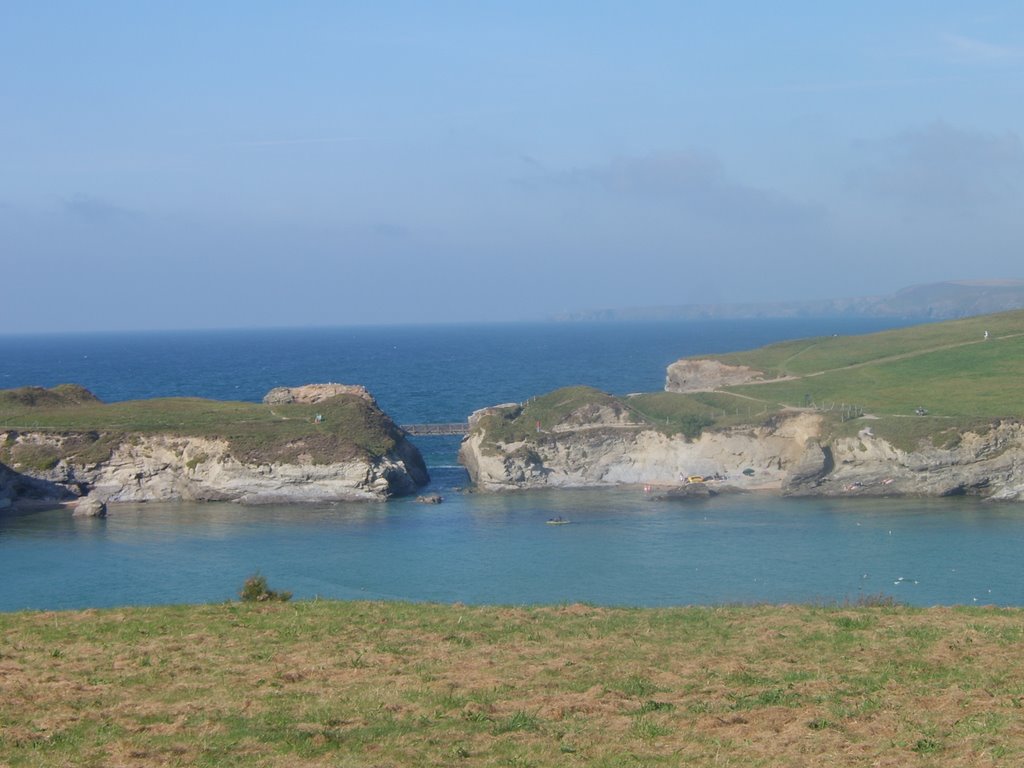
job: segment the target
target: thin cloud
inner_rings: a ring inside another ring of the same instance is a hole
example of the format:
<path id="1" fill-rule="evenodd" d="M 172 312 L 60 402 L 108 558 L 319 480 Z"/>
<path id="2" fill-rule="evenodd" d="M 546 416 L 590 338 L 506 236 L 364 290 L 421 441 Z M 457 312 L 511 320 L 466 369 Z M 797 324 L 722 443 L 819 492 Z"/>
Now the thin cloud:
<path id="1" fill-rule="evenodd" d="M 80 194 L 69 198 L 64 198 L 60 201 L 62 210 L 69 215 L 93 221 L 107 221 L 138 217 L 138 212 L 132 210 L 91 195 Z"/>
<path id="2" fill-rule="evenodd" d="M 731 221 L 776 221 L 815 218 L 819 213 L 810 207 L 791 200 L 774 190 L 748 186 L 729 177 L 719 160 L 712 155 L 698 152 L 664 152 L 636 157 L 620 157 L 605 163 L 539 174 L 523 180 L 527 187 L 548 187 L 595 192 L 619 199 L 656 200 L 665 202 L 678 213 L 700 218 Z"/>
<path id="3" fill-rule="evenodd" d="M 305 145 L 349 143 L 361 140 L 357 137 L 332 137 L 330 138 L 302 138 L 280 139 L 267 139 L 237 142 L 232 146 L 247 147 L 265 147 L 282 146 Z"/>
<path id="4" fill-rule="evenodd" d="M 851 187 L 873 199 L 884 198 L 900 202 L 907 207 L 961 215 L 1019 205 L 1024 185 L 1024 142 L 1015 133 L 989 134 L 964 130 L 939 122 L 920 129 L 880 139 L 860 142 L 855 147 L 860 157 L 860 165 L 850 176 Z"/>
<path id="5" fill-rule="evenodd" d="M 557 175 L 564 184 L 576 186 L 595 186 L 619 193 L 648 196 L 687 197 L 705 193 L 711 188 L 721 188 L 727 184 L 722 167 L 716 159 L 708 155 L 689 152 L 667 152 L 638 157 L 621 157 L 604 164 L 575 168 Z"/>
<path id="6" fill-rule="evenodd" d="M 546 168 L 544 164 L 532 155 L 526 154 L 522 154 L 519 158 L 522 165 L 533 171 L 545 172 Z"/>
<path id="7" fill-rule="evenodd" d="M 412 233 L 407 227 L 397 224 L 386 222 L 380 222 L 371 226 L 371 231 L 375 236 L 391 240 L 407 239 Z"/>
<path id="8" fill-rule="evenodd" d="M 934 85 L 941 85 L 959 82 L 965 82 L 965 78 L 960 76 L 945 76 L 928 78 L 903 78 L 826 82 L 816 83 L 798 83 L 769 88 L 769 92 L 780 93 L 825 93 L 859 91 L 884 90 L 906 89 Z"/>
<path id="9" fill-rule="evenodd" d="M 987 63 L 1000 63 L 1024 61 L 1024 48 L 993 43 L 975 38 L 959 35 L 946 35 L 944 41 L 950 52 L 958 59 Z"/>

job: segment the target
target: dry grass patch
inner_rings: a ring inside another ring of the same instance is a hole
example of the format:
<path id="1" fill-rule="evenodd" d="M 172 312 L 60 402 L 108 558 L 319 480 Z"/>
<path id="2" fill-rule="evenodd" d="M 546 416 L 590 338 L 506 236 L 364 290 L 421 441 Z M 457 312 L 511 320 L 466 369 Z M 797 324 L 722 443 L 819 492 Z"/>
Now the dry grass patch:
<path id="1" fill-rule="evenodd" d="M 544 608 L 469 607 L 380 603 L 302 602 L 0 615 L 0 765 L 248 765 L 599 765 L 1017 765 L 1024 756 L 1024 673 L 1021 662 L 1024 613 L 1016 610 L 892 608 L 746 607 L 639 610 L 568 606 Z"/>

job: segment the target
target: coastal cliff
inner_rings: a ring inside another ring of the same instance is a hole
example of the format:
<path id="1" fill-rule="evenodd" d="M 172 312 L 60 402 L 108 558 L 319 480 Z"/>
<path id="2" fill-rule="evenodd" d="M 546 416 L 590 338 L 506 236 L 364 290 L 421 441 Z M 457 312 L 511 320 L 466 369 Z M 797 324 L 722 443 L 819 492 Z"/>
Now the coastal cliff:
<path id="1" fill-rule="evenodd" d="M 659 427 L 646 420 L 629 398 L 617 398 L 584 386 L 554 391 L 523 405 L 509 404 L 477 411 L 470 419 L 470 431 L 460 448 L 460 459 L 477 486 L 488 491 L 550 486 L 563 487 L 633 484 L 675 487 L 689 475 L 727 476 L 729 486 L 740 488 L 780 487 L 792 467 L 803 458 L 805 443 L 820 433 L 817 416 L 801 414 L 759 425 L 717 430 L 699 430 L 696 436 Z"/>
<path id="2" fill-rule="evenodd" d="M 1024 500 L 1024 405 L 1020 398 L 1020 382 L 1024 376 L 1024 312 L 1017 311 L 849 337 L 832 336 L 791 340 L 752 350 L 676 361 L 667 368 L 665 391 L 618 398 L 584 387 L 562 389 L 520 404 L 499 406 L 474 413 L 460 456 L 481 489 L 632 483 L 672 487 L 696 475 L 712 481 L 695 483 L 710 491 L 715 488 L 764 488 L 788 494 L 825 496 L 970 495 L 1003 500 Z"/>
<path id="3" fill-rule="evenodd" d="M 730 486 L 741 488 L 780 487 L 792 467 L 803 457 L 805 441 L 818 433 L 815 418 L 799 416 L 776 424 L 703 433 L 694 440 L 681 434 L 668 434 L 650 425 L 623 417 L 630 412 L 624 406 L 618 415 L 612 407 L 571 411 L 565 419 L 528 434 L 505 440 L 494 427 L 524 418 L 521 406 L 504 406 L 477 412 L 471 420 L 471 429 L 460 448 L 460 459 L 477 486 L 488 491 L 538 487 L 573 487 L 629 484 L 663 486 L 678 486 L 682 478 L 694 475 L 725 475 Z"/>
<path id="4" fill-rule="evenodd" d="M 315 387 L 304 388 L 305 398 L 273 399 L 274 405 L 181 399 L 142 401 L 105 405 L 75 387 L 76 398 L 67 397 L 67 390 L 30 388 L 0 392 L 0 500 L 1 507 L 22 499 L 71 500 L 86 495 L 112 502 L 171 500 L 234 501 L 245 503 L 298 502 L 379 499 L 411 493 L 429 480 L 422 457 L 401 431 L 362 388 L 326 392 Z"/>
<path id="5" fill-rule="evenodd" d="M 880 496 L 900 495 L 941 496 L 972 495 L 998 500 L 1024 500 L 1024 424 L 1015 420 L 993 422 L 985 428 L 964 431 L 951 436 L 950 445 L 936 445 L 926 440 L 911 450 L 902 449 L 874 434 L 870 426 L 862 428 L 856 436 L 836 438 L 825 444 L 809 443 L 799 464 L 793 467 L 781 488 L 789 495 L 843 496 Z"/>
<path id="6" fill-rule="evenodd" d="M 549 487 L 648 485 L 671 490 L 695 474 L 705 478 L 708 490 L 768 490 L 795 496 L 944 496 L 965 494 L 1007 500 L 1024 499 L 1024 428 L 1019 421 L 999 422 L 981 430 L 960 432 L 947 446 L 924 441 L 912 449 L 900 448 L 864 426 L 853 436 L 836 435 L 835 425 L 825 413 L 796 409 L 777 412 L 757 422 L 703 429 L 693 437 L 644 421 L 630 405 L 631 398 L 615 398 L 592 390 L 576 389 L 556 391 L 525 405 L 504 405 L 478 411 L 471 419 L 471 430 L 461 445 L 460 458 L 478 488 L 491 491 Z M 552 420 L 559 402 L 567 404 Z M 539 409 L 549 420 L 535 418 Z"/>

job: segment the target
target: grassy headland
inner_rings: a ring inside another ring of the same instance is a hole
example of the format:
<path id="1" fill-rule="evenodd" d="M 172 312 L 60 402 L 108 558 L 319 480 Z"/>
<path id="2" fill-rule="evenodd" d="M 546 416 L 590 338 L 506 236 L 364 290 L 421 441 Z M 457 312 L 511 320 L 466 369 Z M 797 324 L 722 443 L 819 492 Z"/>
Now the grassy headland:
<path id="1" fill-rule="evenodd" d="M 1019 765 L 1024 757 L 1023 613 L 1017 609 L 777 606 L 651 609 L 608 609 L 579 605 L 537 608 L 315 601 L 290 604 L 227 604 L 75 612 L 0 614 L 0 765 L 267 766 L 322 765 L 632 766 L 901 765 L 942 766 Z"/>
<path id="2" fill-rule="evenodd" d="M 923 438 L 942 445 L 965 429 L 982 427 L 996 419 L 1024 419 L 1024 400 L 1020 396 L 1020 383 L 1024 378 L 1024 310 L 931 324 L 860 336 L 834 336 L 788 341 L 749 351 L 705 357 L 733 365 L 746 365 L 765 374 L 764 383 L 722 387 L 714 392 L 677 393 L 654 392 L 619 399 L 585 387 L 563 389 L 531 400 L 523 409 L 482 423 L 491 440 L 528 439 L 539 421 L 543 431 L 579 418 L 582 406 L 625 411 L 637 427 L 648 426 L 694 438 L 702 429 L 764 423 L 783 411 L 807 407 L 818 408 L 831 417 L 828 428 L 838 435 L 860 428 L 864 422 L 842 420 L 854 410 L 843 411 L 843 404 L 872 415 L 872 430 L 901 447 L 912 448 Z M 917 408 L 926 409 L 927 415 L 917 415 Z"/>
<path id="3" fill-rule="evenodd" d="M 1020 396 L 1020 382 L 1024 376 L 1024 311 L 1012 312 L 925 325 L 856 337 L 826 337 L 789 342 L 755 350 L 716 357 L 723 362 L 751 366 L 779 379 L 760 384 L 724 388 L 726 392 L 768 409 L 806 406 L 837 408 L 837 404 L 855 404 L 876 418 L 871 422 L 874 433 L 907 450 L 926 439 L 940 445 L 949 442 L 964 429 L 981 428 L 995 420 L 1024 418 L 1024 401 Z M 844 426 L 834 425 L 836 432 L 843 433 L 859 427 L 855 421 Z M 917 415 L 917 408 L 923 408 L 927 415 Z"/>
<path id="4" fill-rule="evenodd" d="M 933 416 L 991 418 L 1023 416 L 1024 408 L 1017 385 L 1024 370 L 1024 311 L 928 325 L 856 337 L 827 337 L 797 341 L 719 357 L 724 362 L 747 365 L 787 380 L 729 389 L 767 401 L 796 406 L 804 403 L 808 394 L 814 402 L 835 401 L 864 404 L 879 415 L 913 415 L 916 407 L 924 406 Z"/>
<path id="5" fill-rule="evenodd" d="M 394 447 L 400 434 L 388 418 L 367 400 L 355 395 L 340 395 L 315 405 L 299 404 L 267 405 L 260 403 L 209 400 L 196 398 L 161 398 L 104 404 L 80 387 L 65 385 L 51 389 L 32 387 L 0 391 L 0 432 L 48 432 L 78 436 L 67 448 L 65 458 L 91 463 L 108 458 L 114 444 L 133 435 L 167 434 L 179 436 L 220 438 L 228 441 L 233 457 L 248 463 L 294 461 L 302 453 L 315 463 L 328 463 L 360 455 L 381 456 Z M 40 470 L 47 461 L 55 463 L 55 456 L 17 456 L 17 449 L 0 444 L 0 462 L 14 465 L 27 462 L 30 467 Z M 321 414 L 323 420 L 316 422 L 316 414 Z"/>

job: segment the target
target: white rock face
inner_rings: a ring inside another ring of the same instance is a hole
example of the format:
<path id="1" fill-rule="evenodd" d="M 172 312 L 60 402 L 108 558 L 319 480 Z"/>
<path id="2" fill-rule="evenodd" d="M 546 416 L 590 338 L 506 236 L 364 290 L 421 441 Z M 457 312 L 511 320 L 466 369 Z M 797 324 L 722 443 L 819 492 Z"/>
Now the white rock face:
<path id="1" fill-rule="evenodd" d="M 792 495 L 835 496 L 941 496 L 967 494 L 1003 500 L 1024 500 L 1024 427 L 1019 423 L 1001 423 L 983 434 L 963 433 L 956 445 L 946 448 L 924 447 L 912 452 L 902 451 L 865 429 L 856 437 L 822 441 L 820 415 L 795 411 L 769 426 L 706 432 L 692 442 L 680 436 L 669 437 L 650 428 L 601 425 L 538 435 L 528 441 L 506 444 L 489 442 L 485 433 L 477 428 L 464 440 L 459 456 L 474 482 L 483 490 L 634 484 L 677 486 L 683 477 L 724 475 L 724 485 L 736 488 L 773 490 Z"/>
<path id="2" fill-rule="evenodd" d="M 93 496 L 87 496 L 80 499 L 75 505 L 73 513 L 73 517 L 88 517 L 101 518 L 106 516 L 107 512 L 106 504 Z"/>
<path id="3" fill-rule="evenodd" d="M 966 432 L 960 435 L 957 444 L 946 448 L 923 447 L 911 452 L 902 451 L 863 429 L 857 437 L 839 439 L 830 446 L 834 468 L 811 488 L 798 486 L 792 489 L 794 493 L 810 492 L 823 495 L 915 495 L 942 496 L 968 494 L 1003 500 L 1024 500 L 1024 425 L 1017 422 L 1001 422 L 984 433 Z"/>
<path id="4" fill-rule="evenodd" d="M 263 397 L 264 404 L 288 404 L 292 403 L 307 404 L 315 404 L 340 395 L 356 395 L 372 403 L 374 399 L 367 389 L 361 385 L 349 385 L 334 383 L 327 383 L 323 384 L 311 384 L 294 387 L 278 387 L 271 390 Z"/>
<path id="5" fill-rule="evenodd" d="M 489 445 L 485 434 L 478 430 L 466 437 L 460 451 L 460 458 L 476 484 L 487 490 L 548 486 L 562 487 L 629 484 L 678 485 L 681 477 L 693 475 L 725 475 L 730 486 L 744 488 L 780 488 L 790 469 L 803 456 L 808 438 L 819 434 L 819 416 L 798 414 L 777 426 L 715 432 L 705 431 L 699 439 L 691 441 L 681 436 L 670 437 L 646 427 L 606 425 L 541 435 L 527 443 Z"/>
<path id="6" fill-rule="evenodd" d="M 359 459 L 327 464 L 291 463 L 245 464 L 232 457 L 226 441 L 206 438 L 163 435 L 133 435 L 121 442 L 106 461 L 90 466 L 73 465 L 64 460 L 46 472 L 24 471 L 27 475 L 69 489 L 90 488 L 90 496 L 109 502 L 130 502 L 166 500 L 235 501 L 246 503 L 305 502 L 382 499 L 394 495 L 411 492 L 426 480 L 410 452 L 411 446 L 400 446 L 390 454 L 377 460 Z M 20 433 L 17 441 L 59 446 L 64 437 L 41 433 Z"/>
<path id="7" fill-rule="evenodd" d="M 716 360 L 704 359 L 682 359 L 668 366 L 667 371 L 665 391 L 677 393 L 711 391 L 727 386 L 734 386 L 762 380 L 763 373 L 746 366 L 728 365 Z"/>

